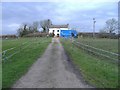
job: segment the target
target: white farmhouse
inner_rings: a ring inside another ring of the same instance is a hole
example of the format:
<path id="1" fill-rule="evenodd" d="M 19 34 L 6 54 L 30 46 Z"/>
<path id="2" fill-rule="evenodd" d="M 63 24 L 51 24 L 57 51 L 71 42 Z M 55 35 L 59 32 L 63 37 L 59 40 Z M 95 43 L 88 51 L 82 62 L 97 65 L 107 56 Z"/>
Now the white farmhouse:
<path id="1" fill-rule="evenodd" d="M 49 30 L 49 34 L 54 33 L 54 35 L 59 37 L 61 32 L 61 30 L 68 30 L 69 28 L 68 29 L 69 24 L 65 24 L 67 25 L 50 25 Z"/>

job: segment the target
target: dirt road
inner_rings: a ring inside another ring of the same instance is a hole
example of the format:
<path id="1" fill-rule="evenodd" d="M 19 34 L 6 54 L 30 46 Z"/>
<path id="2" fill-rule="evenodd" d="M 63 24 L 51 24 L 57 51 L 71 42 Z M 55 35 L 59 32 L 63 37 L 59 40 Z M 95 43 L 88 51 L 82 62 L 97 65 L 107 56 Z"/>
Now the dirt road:
<path id="1" fill-rule="evenodd" d="M 63 48 L 58 38 L 53 38 L 52 41 L 41 58 L 38 59 L 32 66 L 27 73 L 16 82 L 13 86 L 13 88 L 87 88 L 92 87 L 88 85 L 79 78 L 77 76 L 74 72 L 74 69 L 70 66 L 66 56 Z"/>

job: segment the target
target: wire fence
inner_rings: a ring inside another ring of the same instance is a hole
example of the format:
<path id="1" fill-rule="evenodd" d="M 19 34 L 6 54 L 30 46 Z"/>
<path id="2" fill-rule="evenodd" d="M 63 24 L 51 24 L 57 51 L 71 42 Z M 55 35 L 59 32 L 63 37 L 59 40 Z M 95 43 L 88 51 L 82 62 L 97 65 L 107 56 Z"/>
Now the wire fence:
<path id="1" fill-rule="evenodd" d="M 39 44 L 42 43 L 40 44 L 44 43 L 47 43 L 48 41 L 44 39 L 39 40 L 35 39 L 34 40 L 28 41 L 21 44 L 20 46 L 7 49 L 7 50 L 2 51 L 2 55 L 1 55 L 2 57 L 2 61 L 5 61 L 9 59 L 18 53 L 25 49 L 31 45 L 35 44 L 36 46 L 39 42 Z"/>
<path id="2" fill-rule="evenodd" d="M 119 59 L 120 55 L 119 54 L 108 51 L 98 48 L 85 44 L 77 41 L 73 39 L 69 39 L 73 44 L 82 49 L 85 51 L 86 51 L 100 57 L 110 61 L 114 63 L 119 63 L 120 62 Z"/>
<path id="3" fill-rule="evenodd" d="M 3 51 L 2 54 L 2 60 L 7 60 L 13 56 L 18 53 L 23 49 L 27 47 L 25 46 L 28 46 L 28 43 L 30 42 L 25 42 L 20 45 L 21 46 L 11 48 Z M 27 44 L 27 45 L 26 45 L 26 44 Z"/>

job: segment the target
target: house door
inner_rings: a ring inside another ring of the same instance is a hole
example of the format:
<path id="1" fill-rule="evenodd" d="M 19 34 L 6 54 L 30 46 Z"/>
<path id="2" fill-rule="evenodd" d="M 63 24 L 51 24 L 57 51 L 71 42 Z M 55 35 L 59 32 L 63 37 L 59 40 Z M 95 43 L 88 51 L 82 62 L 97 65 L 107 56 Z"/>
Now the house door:
<path id="1" fill-rule="evenodd" d="M 57 37 L 59 37 L 59 34 L 57 34 Z"/>
<path id="2" fill-rule="evenodd" d="M 53 37 L 55 36 L 54 32 L 56 31 L 54 29 L 52 33 Z"/>

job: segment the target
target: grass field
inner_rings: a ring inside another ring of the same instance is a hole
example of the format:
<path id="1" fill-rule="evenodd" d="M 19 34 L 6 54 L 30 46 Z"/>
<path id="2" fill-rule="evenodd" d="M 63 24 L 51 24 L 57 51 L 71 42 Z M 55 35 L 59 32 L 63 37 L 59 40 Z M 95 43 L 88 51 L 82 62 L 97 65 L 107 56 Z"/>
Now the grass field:
<path id="1" fill-rule="evenodd" d="M 105 50 L 116 53 L 118 53 L 118 39 L 102 39 L 94 38 L 96 39 L 92 38 L 81 38 L 76 40 L 78 40 L 78 41 L 91 46 Z"/>
<path id="2" fill-rule="evenodd" d="M 29 39 L 31 38 L 21 38 L 19 39 L 10 39 L 2 40 L 2 51 L 9 49 L 9 48 L 18 47 L 21 45 L 23 45 L 21 44 L 27 42 L 32 41 L 30 40 L 35 38 L 33 38 Z"/>
<path id="3" fill-rule="evenodd" d="M 118 66 L 109 62 L 105 60 L 101 60 L 100 58 L 95 58 L 97 57 L 92 56 L 80 49 L 70 43 L 70 41 L 61 39 L 61 40 L 66 51 L 72 60 L 75 65 L 81 70 L 82 74 L 86 81 L 90 83 L 90 84 L 100 88 L 113 88 L 118 87 Z M 100 39 L 96 40 L 90 39 L 80 39 L 81 42 L 88 43 L 91 45 L 104 49 L 109 50 L 115 52 L 117 52 L 117 45 L 116 45 L 117 43 L 114 44 L 114 42 L 116 42 L 116 40 L 114 41 L 115 40 L 108 40 L 108 41 Z M 103 45 L 105 45 L 109 44 L 107 45 L 111 47 L 107 47 Z M 115 51 L 114 49 L 115 47 Z"/>
<path id="4" fill-rule="evenodd" d="M 2 63 L 0 63 L 0 90 L 2 87 Z M 1 61 L 0 60 L 0 62 L 1 62 Z"/>
<path id="5" fill-rule="evenodd" d="M 15 46 L 15 49 L 13 49 L 7 52 L 6 56 L 8 56 L 14 52 L 19 51 L 18 53 L 17 53 L 13 56 L 8 59 L 5 59 L 2 63 L 2 87 L 5 88 L 12 87 L 10 86 L 14 84 L 12 83 L 16 83 L 14 82 L 19 79 L 23 74 L 25 74 L 26 71 L 27 73 L 28 68 L 40 57 L 48 45 L 51 42 L 51 38 L 22 38 L 20 39 L 4 40 L 3 39 L 2 44 L 3 48 L 2 46 L 3 51 L 10 48 L 14 48 Z"/>

